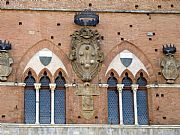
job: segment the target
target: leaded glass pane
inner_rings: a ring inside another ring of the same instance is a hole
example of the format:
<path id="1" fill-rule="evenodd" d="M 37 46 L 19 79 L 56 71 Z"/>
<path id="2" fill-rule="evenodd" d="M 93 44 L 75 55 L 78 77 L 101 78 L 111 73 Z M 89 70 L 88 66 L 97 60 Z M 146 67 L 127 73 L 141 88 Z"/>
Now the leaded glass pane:
<path id="1" fill-rule="evenodd" d="M 65 82 L 65 78 L 63 77 L 61 71 L 58 76 L 55 80 L 56 85 L 55 96 L 55 123 L 58 124 L 64 124 L 66 123 L 65 119 L 66 120 L 65 103 L 65 86 L 64 88 Z"/>
<path id="2" fill-rule="evenodd" d="M 36 95 L 35 90 L 25 90 L 25 123 L 30 124 L 34 124 L 36 119 L 35 120 L 36 116 Z"/>
<path id="3" fill-rule="evenodd" d="M 118 94 L 118 91 L 116 90 L 108 90 L 108 123 L 111 124 L 119 124 L 119 101 L 118 96 L 119 98 Z"/>
<path id="4" fill-rule="evenodd" d="M 25 79 L 24 83 L 26 83 L 26 86 L 33 86 L 34 87 L 35 80 L 31 73 L 32 72 L 29 72 L 27 77 Z"/>
<path id="5" fill-rule="evenodd" d="M 49 77 L 48 77 L 46 72 L 45 71 L 43 78 L 42 76 L 40 80 L 41 86 L 49 86 L 50 81 Z"/>
<path id="6" fill-rule="evenodd" d="M 127 76 L 123 78 L 122 83 L 123 84 L 125 85 L 123 86 L 131 86 L 132 84 L 132 80 Z"/>
<path id="7" fill-rule="evenodd" d="M 117 83 L 117 79 L 114 77 L 114 73 L 111 73 L 111 75 L 108 79 L 107 84 L 108 82 L 109 87 L 116 87 L 118 82 Z"/>
<path id="8" fill-rule="evenodd" d="M 51 94 L 50 90 L 44 89 L 46 90 L 41 89 L 40 92 L 40 115 L 39 113 L 40 117 L 40 123 L 43 124 L 50 124 L 51 120 L 50 121 L 51 117 Z"/>
<path id="9" fill-rule="evenodd" d="M 61 72 L 60 72 L 58 77 L 55 79 L 56 87 L 64 87 L 65 83 L 65 81 L 64 77 L 63 77 Z"/>
<path id="10" fill-rule="evenodd" d="M 125 76 L 122 81 L 122 84 L 124 84 L 124 88 L 122 92 L 122 102 L 123 106 L 122 104 L 123 112 L 123 123 L 126 125 L 130 125 L 134 124 L 134 106 L 133 91 L 130 89 L 128 88 L 131 88 L 132 80 L 128 77 L 128 73 L 125 73 Z"/>
<path id="11" fill-rule="evenodd" d="M 143 125 L 149 124 L 148 123 L 148 117 L 147 102 L 147 91 L 145 90 L 138 90 L 137 93 L 137 105 L 138 119 L 138 124 Z"/>
<path id="12" fill-rule="evenodd" d="M 137 84 L 140 86 L 146 86 L 147 84 L 147 82 L 145 78 L 143 77 L 139 77 L 137 81 Z"/>
<path id="13" fill-rule="evenodd" d="M 138 89 L 137 94 L 137 104 L 138 120 L 138 124 L 143 125 L 147 125 L 149 121 L 148 116 L 147 97 L 147 91 L 145 88 L 144 90 Z M 139 87 L 142 88 L 142 86 L 146 86 L 147 84 L 147 80 L 144 78 L 142 73 L 141 72 L 140 76 L 137 81 L 137 84 L 139 84 Z"/>
<path id="14" fill-rule="evenodd" d="M 134 124 L 134 108 L 132 107 L 134 107 L 133 103 L 134 105 L 133 100 L 133 94 L 132 90 L 123 90 L 122 93 L 122 101 L 123 107 L 122 105 L 123 109 L 123 123 L 126 125 L 130 125 Z"/>
<path id="15" fill-rule="evenodd" d="M 25 81 L 26 85 L 24 93 L 24 111 L 25 119 L 25 123 L 29 124 L 33 124 L 35 123 L 36 111 L 36 94 L 34 88 L 35 79 L 34 78 L 31 73 L 32 72 L 29 72 L 27 78 L 26 76 L 24 83 Z"/>
<path id="16" fill-rule="evenodd" d="M 65 124 L 65 90 L 55 90 L 55 123 L 58 124 Z"/>
<path id="17" fill-rule="evenodd" d="M 39 113 L 40 117 L 39 115 L 40 119 L 40 123 L 43 124 L 50 124 L 51 120 L 51 92 L 49 88 L 49 85 L 50 81 L 49 77 L 48 77 L 46 72 L 44 72 L 44 76 L 40 79 L 41 86 L 40 93 L 40 104 L 39 102 L 40 108 L 40 115 Z"/>

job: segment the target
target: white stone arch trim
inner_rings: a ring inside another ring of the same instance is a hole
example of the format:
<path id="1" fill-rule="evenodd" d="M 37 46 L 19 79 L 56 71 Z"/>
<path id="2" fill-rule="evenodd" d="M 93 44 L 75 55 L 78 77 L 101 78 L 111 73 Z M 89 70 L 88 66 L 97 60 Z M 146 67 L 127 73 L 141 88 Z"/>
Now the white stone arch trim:
<path id="1" fill-rule="evenodd" d="M 122 74 L 124 70 L 128 69 L 133 75 L 135 78 L 135 74 L 136 75 L 138 71 L 142 69 L 143 70 L 148 74 L 146 75 L 149 75 L 146 68 L 139 58 L 134 54 L 128 50 L 123 50 L 123 51 L 116 55 L 109 65 L 107 70 L 106 73 L 107 76 L 108 71 L 112 69 L 113 69 L 117 72 L 120 77 L 121 75 Z M 130 66 L 126 67 L 123 65 L 120 59 L 120 55 L 123 53 L 131 53 L 132 55 L 132 64 L 131 62 Z"/>
<path id="2" fill-rule="evenodd" d="M 56 71 L 60 68 L 68 75 L 67 71 L 63 63 L 59 57 L 55 55 L 52 51 L 46 48 L 43 49 L 39 51 L 30 59 L 25 68 L 23 72 L 24 73 L 28 68 L 32 68 L 35 72 L 38 75 L 41 71 L 42 70 L 45 68 L 49 70 L 50 71 L 52 75 L 54 75 Z M 45 66 L 40 62 L 39 55 L 40 51 L 44 51 L 51 52 L 52 54 L 52 58 L 50 63 L 46 66 Z"/>

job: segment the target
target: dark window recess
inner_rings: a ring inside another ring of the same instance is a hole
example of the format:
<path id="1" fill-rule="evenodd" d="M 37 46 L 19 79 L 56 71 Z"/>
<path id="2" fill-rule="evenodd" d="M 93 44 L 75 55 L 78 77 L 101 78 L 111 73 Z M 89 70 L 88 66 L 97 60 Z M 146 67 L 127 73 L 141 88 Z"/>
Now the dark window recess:
<path id="1" fill-rule="evenodd" d="M 173 6 L 175 5 L 171 4 L 171 8 L 175 7 Z"/>
<path id="2" fill-rule="evenodd" d="M 95 116 L 95 119 L 98 119 L 98 116 Z"/>
<path id="3" fill-rule="evenodd" d="M 2 118 L 5 118 L 5 115 L 2 115 Z"/>
<path id="4" fill-rule="evenodd" d="M 161 94 L 161 97 L 164 97 L 164 94 Z"/>
<path id="5" fill-rule="evenodd" d="M 159 94 L 157 92 L 156 97 L 159 97 Z"/>
<path id="6" fill-rule="evenodd" d="M 125 38 L 121 38 L 122 42 L 124 39 Z"/>
<path id="7" fill-rule="evenodd" d="M 129 27 L 133 27 L 133 25 L 129 25 Z"/>
<path id="8" fill-rule="evenodd" d="M 152 41 L 152 38 L 149 38 L 149 41 Z"/>
<path id="9" fill-rule="evenodd" d="M 54 39 L 54 36 L 51 36 L 51 39 Z"/>
<path id="10" fill-rule="evenodd" d="M 155 49 L 155 52 L 159 51 L 157 50 L 159 49 Z"/>
<path id="11" fill-rule="evenodd" d="M 78 116 L 78 118 L 81 118 L 81 116 Z"/>
<path id="12" fill-rule="evenodd" d="M 117 32 L 117 35 L 120 35 L 120 32 Z"/>
<path id="13" fill-rule="evenodd" d="M 153 32 L 154 37 L 155 36 L 155 32 Z"/>
<path id="14" fill-rule="evenodd" d="M 163 119 L 166 119 L 166 117 L 163 117 Z"/>
<path id="15" fill-rule="evenodd" d="M 22 25 L 22 22 L 19 22 L 19 25 Z"/>
<path id="16" fill-rule="evenodd" d="M 57 26 L 60 26 L 60 23 L 57 23 Z"/>
<path id="17" fill-rule="evenodd" d="M 58 43 L 58 46 L 61 46 L 61 43 Z"/>
<path id="18" fill-rule="evenodd" d="M 89 7 L 93 6 L 92 5 L 92 3 L 89 3 Z"/>

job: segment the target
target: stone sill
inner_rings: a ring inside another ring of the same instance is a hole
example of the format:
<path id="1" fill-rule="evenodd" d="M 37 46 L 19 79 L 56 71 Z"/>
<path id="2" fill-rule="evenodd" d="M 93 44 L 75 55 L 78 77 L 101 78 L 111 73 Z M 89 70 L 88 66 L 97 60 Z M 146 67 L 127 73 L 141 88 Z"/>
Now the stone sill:
<path id="1" fill-rule="evenodd" d="M 0 127 L 11 128 L 85 128 L 89 127 L 94 128 L 114 128 L 131 129 L 140 129 L 138 128 L 147 129 L 180 129 L 180 125 L 116 125 L 100 124 L 36 124 L 38 125 L 34 124 L 25 124 L 9 123 L 0 123 Z"/>

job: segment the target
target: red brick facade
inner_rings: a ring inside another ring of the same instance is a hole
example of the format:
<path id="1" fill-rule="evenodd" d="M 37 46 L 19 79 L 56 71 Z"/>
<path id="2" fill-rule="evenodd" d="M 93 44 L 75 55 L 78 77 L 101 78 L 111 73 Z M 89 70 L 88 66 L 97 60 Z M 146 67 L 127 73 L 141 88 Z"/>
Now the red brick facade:
<path id="1" fill-rule="evenodd" d="M 100 23 L 95 27 L 89 27 L 96 30 L 104 37 L 101 47 L 105 55 L 105 59 L 102 66 L 101 70 L 96 78 L 91 83 L 97 83 L 99 78 L 101 79 L 102 83 L 106 83 L 110 73 L 112 70 L 105 74 L 109 65 L 116 55 L 117 55 L 124 50 L 128 50 L 137 56 L 144 65 L 147 70 L 148 74 L 142 71 L 149 84 L 157 83 L 162 84 L 166 83 L 164 77 L 157 72 L 161 72 L 160 62 L 164 55 L 162 51 L 162 46 L 168 43 L 172 43 L 176 45 L 177 51 L 175 56 L 178 60 L 180 57 L 180 2 L 177 0 L 157 0 L 156 2 L 151 0 L 143 1 L 145 0 L 123 0 L 120 2 L 115 0 L 105 1 L 100 1 L 94 0 L 90 2 L 85 0 L 84 2 L 71 0 L 54 1 L 41 0 L 35 1 L 3 0 L 0 2 L 1 6 L 0 15 L 1 19 L 0 28 L 0 40 L 9 40 L 12 44 L 12 50 L 9 51 L 10 56 L 14 59 L 14 63 L 12 64 L 13 70 L 11 74 L 8 78 L 8 82 L 23 82 L 27 74 L 28 70 L 24 71 L 25 68 L 30 59 L 40 50 L 44 48 L 47 48 L 57 55 L 65 66 L 67 73 L 62 69 L 58 69 L 55 74 L 49 72 L 48 75 L 53 83 L 59 71 L 62 71 L 67 83 L 72 83 L 75 78 L 79 84 L 83 82 L 77 77 L 72 69 L 70 60 L 68 58 L 71 42 L 71 35 L 75 30 L 79 30 L 81 27 L 73 23 L 75 11 L 91 7 L 94 10 L 99 11 Z M 179 88 L 150 88 L 148 91 L 148 102 L 149 118 L 150 124 L 180 124 L 180 105 L 179 101 L 180 93 Z M 82 117 L 78 119 L 78 116 L 82 116 L 81 107 L 81 97 L 75 96 L 74 91 L 70 88 L 66 88 L 66 123 L 100 123 L 102 124 L 107 123 L 107 88 L 100 88 L 100 96 L 94 96 L 94 109 L 95 111 L 92 119 L 87 120 Z M 24 123 L 24 87 L 0 86 L 0 122 Z M 118 80 L 120 84 L 126 71 L 135 84 L 141 70 L 134 76 L 131 72 L 126 70 L 119 77 L 118 73 L 114 72 L 115 76 Z M 38 83 L 42 73 L 45 69 L 37 75 L 31 68 L 30 70 Z M 154 36 L 148 37 L 147 32 L 153 32 Z M 180 77 L 175 81 L 176 85 L 180 83 Z M 138 13 L 122 13 L 125 11 L 131 12 L 129 10 L 133 11 Z M 162 12 L 168 12 L 174 12 L 165 14 Z M 58 11 L 49 11 L 54 9 Z M 153 11 L 157 11 L 157 13 L 152 13 Z M 68 11 L 62 11 L 66 9 Z"/>

